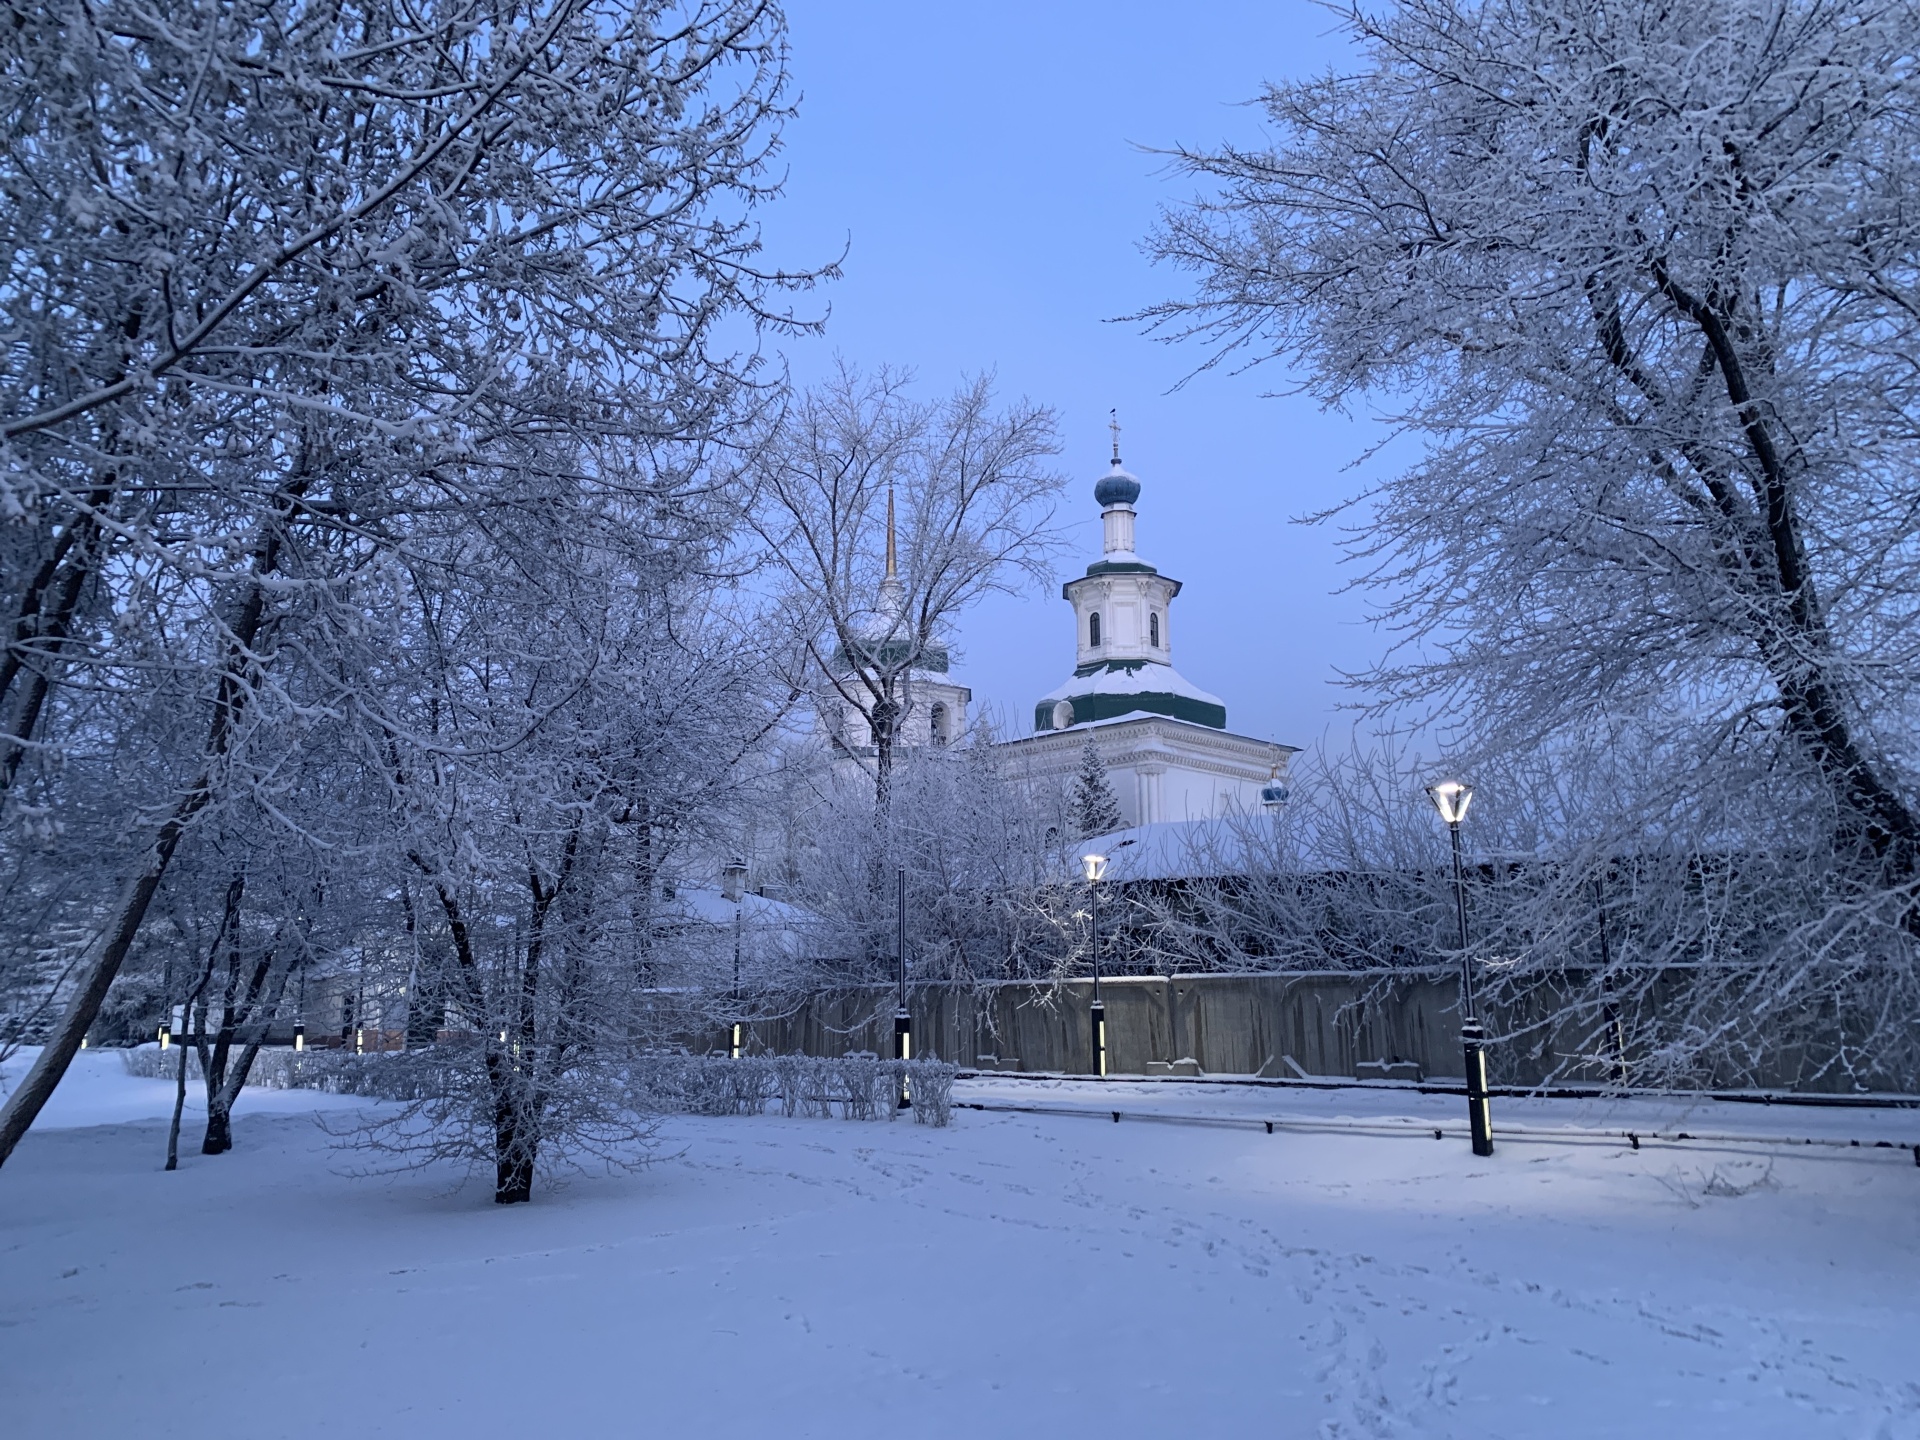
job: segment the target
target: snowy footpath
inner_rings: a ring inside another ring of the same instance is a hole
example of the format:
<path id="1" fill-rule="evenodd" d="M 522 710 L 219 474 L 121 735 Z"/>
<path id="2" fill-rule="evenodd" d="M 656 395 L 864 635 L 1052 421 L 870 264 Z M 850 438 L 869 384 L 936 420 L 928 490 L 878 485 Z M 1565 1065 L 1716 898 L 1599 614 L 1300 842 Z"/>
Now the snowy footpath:
<path id="1" fill-rule="evenodd" d="M 1502 1101 L 1496 1125 L 1866 1140 L 1864 1149 L 1715 1142 L 1582 1143 L 1578 1135 L 1506 1142 L 1485 1162 L 1431 1128 L 1458 1127 L 1457 1102 L 1419 1094 L 977 1080 L 960 1083 L 960 1101 L 1084 1111 L 959 1110 L 953 1128 L 774 1118 L 672 1120 L 659 1162 L 635 1176 L 581 1178 L 512 1209 L 446 1175 L 351 1179 L 313 1114 L 367 1103 L 298 1093 L 248 1093 L 236 1118 L 236 1151 L 161 1172 L 170 1084 L 126 1078 L 115 1056 L 88 1053 L 0 1177 L 0 1435 L 25 1437 L 160 1436 L 1005 1436 L 1920 1437 L 1920 1174 L 1910 1149 L 1871 1149 L 1873 1140 L 1920 1141 L 1920 1112 Z"/>

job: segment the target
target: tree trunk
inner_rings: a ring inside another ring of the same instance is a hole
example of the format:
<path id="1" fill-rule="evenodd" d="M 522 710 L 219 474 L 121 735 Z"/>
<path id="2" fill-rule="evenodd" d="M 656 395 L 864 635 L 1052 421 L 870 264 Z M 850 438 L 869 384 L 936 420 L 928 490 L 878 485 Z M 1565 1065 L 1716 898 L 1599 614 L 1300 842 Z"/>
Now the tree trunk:
<path id="1" fill-rule="evenodd" d="M 209 1070 L 208 1118 L 202 1154 L 222 1154 L 232 1148 L 230 1111 L 244 1085 L 265 1033 L 267 1023 L 260 1019 L 261 1001 L 275 953 L 268 949 L 256 964 L 247 984 L 243 1006 L 237 1013 L 232 1004 L 232 980 L 230 975 L 220 1031 L 216 1041 L 214 1069 Z M 240 1026 L 247 1026 L 251 1032 L 242 1045 L 238 1061 L 230 1064 L 232 1045 Z M 266 1008 L 269 1014 L 284 986 L 286 971 L 281 972 L 280 984 Z M 239 958 L 237 943 L 231 957 L 236 966 Z M 212 1079 L 218 1073 L 218 1084 Z"/>
<path id="2" fill-rule="evenodd" d="M 870 731 L 875 750 L 875 812 L 877 821 L 883 821 L 890 810 L 891 792 L 898 725 L 902 706 L 892 697 L 892 688 L 889 684 L 881 697 L 874 702 L 870 719 Z"/>
<path id="3" fill-rule="evenodd" d="M 659 860 L 655 845 L 654 814 L 653 806 L 643 798 L 635 804 L 629 813 L 634 826 L 636 850 L 635 869 L 635 899 L 633 909 L 637 972 L 643 986 L 653 983 L 654 911 L 659 892 Z"/>
<path id="4" fill-rule="evenodd" d="M 150 842 L 142 864 L 113 909 L 105 937 L 66 1012 L 31 1069 L 0 1109 L 0 1166 L 6 1162 L 69 1067 L 138 934 L 148 908 L 189 824 L 214 798 L 218 763 L 223 760 L 252 691 L 246 676 L 265 613 L 265 591 L 253 583 L 231 629 L 232 638 L 218 684 L 202 768 Z M 285 516 L 276 517 L 255 556 L 253 572 L 256 579 L 275 570 L 281 551 L 280 522 Z"/>
<path id="5" fill-rule="evenodd" d="M 527 947 L 522 970 L 514 1051 L 502 1059 L 511 1081 L 495 1096 L 496 1204 L 530 1202 L 544 1105 L 540 1067 L 537 1006 L 545 947 L 545 925 L 553 905 L 568 881 L 577 853 L 580 832 L 577 827 L 567 835 L 560 871 L 551 887 L 543 884 L 537 872 L 530 869 L 528 877 L 532 900 Z"/>
<path id="6" fill-rule="evenodd" d="M 36 640 L 51 641 L 47 661 L 64 649 L 85 583 L 96 573 L 103 551 L 97 514 L 110 504 L 118 487 L 118 471 L 109 470 L 86 496 L 86 509 L 69 520 L 21 597 L 11 642 L 0 659 L 0 715 L 6 715 L 13 687 L 24 669 L 28 679 L 0 736 L 0 798 L 9 790 L 36 729 L 51 682 L 43 669 L 27 669 L 26 661 Z M 122 328 L 129 341 L 139 332 L 139 316 L 133 315 Z"/>
<path id="7" fill-rule="evenodd" d="M 1756 477 L 1753 487 L 1766 539 L 1765 547 L 1746 547 L 1750 570 L 1766 576 L 1774 605 L 1762 610 L 1761 654 L 1778 690 L 1788 724 L 1821 771 L 1842 813 L 1842 840 L 1863 845 L 1897 883 L 1911 878 L 1920 866 L 1920 822 L 1858 743 L 1844 682 L 1838 678 L 1835 647 L 1807 556 L 1803 531 L 1794 503 L 1795 480 L 1806 467 L 1792 436 L 1770 421 L 1768 409 L 1752 391 L 1745 362 L 1735 341 L 1739 324 L 1722 294 L 1695 295 L 1656 262 L 1653 276 L 1673 306 L 1696 325 L 1708 346 L 1728 400 L 1738 417 Z"/>
<path id="8" fill-rule="evenodd" d="M 1738 421 L 1753 471 L 1751 510 L 1711 457 L 1680 447 L 1711 493 L 1711 508 L 1728 528 L 1728 548 L 1721 551 L 1733 589 L 1748 596 L 1759 616 L 1758 631 L 1750 636 L 1778 694 L 1788 730 L 1812 759 L 1840 811 L 1840 843 L 1863 848 L 1895 884 L 1920 873 L 1920 820 L 1859 745 L 1837 654 L 1807 556 L 1802 526 L 1793 501 L 1795 481 L 1806 465 L 1791 435 L 1772 422 L 1768 409 L 1754 393 L 1735 337 L 1740 327 L 1720 289 L 1696 295 L 1657 260 L 1650 270 L 1655 284 L 1680 317 L 1697 329 L 1707 346 L 1703 372 L 1717 373 Z M 1629 347 L 1616 298 L 1603 293 L 1597 278 L 1588 284 L 1599 346 L 1610 362 L 1657 410 L 1669 404 L 1661 387 Z"/>
<path id="9" fill-rule="evenodd" d="M 531 1136 L 520 1122 L 519 1097 L 515 1094 L 517 1081 L 504 1046 L 497 1041 L 488 1009 L 470 934 L 457 898 L 440 876 L 416 851 L 408 856 L 433 885 L 449 924 L 455 952 L 461 1006 L 469 1024 L 485 1024 L 483 1061 L 491 1097 L 496 1163 L 495 1203 L 519 1203 L 531 1200 L 534 1159 Z"/>
<path id="10" fill-rule="evenodd" d="M 26 657 L 34 641 L 46 642 L 51 653 L 43 658 L 43 665 L 64 647 L 81 594 L 92 574 L 95 551 L 91 522 L 75 521 L 55 551 L 65 563 L 51 559 L 25 595 L 15 627 L 15 640 L 0 664 L 0 704 L 5 701 L 23 670 L 26 678 L 0 737 L 0 795 L 8 792 L 38 724 L 51 683 L 44 668 L 26 666 Z"/>
<path id="11" fill-rule="evenodd" d="M 499 1135 L 499 1158 L 496 1167 L 496 1185 L 494 1199 L 496 1204 L 526 1203 L 531 1201 L 534 1169 L 534 1158 L 531 1146 L 523 1146 L 517 1142 L 512 1126 Z"/>
<path id="12" fill-rule="evenodd" d="M 177 1046 L 176 1094 L 169 1130 L 165 1171 L 172 1172 L 178 1169 L 178 1142 L 186 1094 L 187 1047 L 182 1044 Z"/>
<path id="13" fill-rule="evenodd" d="M 219 1155 L 232 1149 L 230 1107 L 221 1103 L 217 1097 L 209 1100 L 208 1114 L 201 1153 L 207 1155 Z"/>
<path id="14" fill-rule="evenodd" d="M 241 871 L 230 885 L 221 929 L 228 945 L 227 970 L 222 999 L 220 1033 L 209 1050 L 205 1023 L 195 1030 L 195 1042 L 201 1063 L 208 1104 L 208 1121 L 201 1153 L 218 1154 L 230 1147 L 230 1131 L 225 1114 L 219 1112 L 216 1102 L 224 1084 L 231 1041 L 240 957 L 240 905 L 244 894 L 245 876 Z"/>

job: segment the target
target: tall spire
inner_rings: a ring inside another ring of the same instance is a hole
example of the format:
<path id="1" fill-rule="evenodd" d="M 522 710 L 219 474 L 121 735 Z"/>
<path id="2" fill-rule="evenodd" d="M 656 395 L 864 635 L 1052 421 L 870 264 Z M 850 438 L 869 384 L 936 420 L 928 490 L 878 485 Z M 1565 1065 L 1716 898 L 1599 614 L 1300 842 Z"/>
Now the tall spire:
<path id="1" fill-rule="evenodd" d="M 894 487 L 890 480 L 887 497 L 886 554 L 885 573 L 879 588 L 878 605 L 883 624 L 891 630 L 899 625 L 906 608 L 905 588 L 898 577 Z"/>
<path id="2" fill-rule="evenodd" d="M 886 555 L 886 580 L 897 580 L 895 524 L 895 508 L 893 483 L 889 480 L 887 502 Z"/>
<path id="3" fill-rule="evenodd" d="M 1117 407 L 1110 409 L 1110 416 L 1109 427 L 1112 439 L 1112 461 L 1115 466 L 1121 465 L 1121 457 L 1119 445 L 1119 439 L 1121 428 L 1117 418 Z"/>

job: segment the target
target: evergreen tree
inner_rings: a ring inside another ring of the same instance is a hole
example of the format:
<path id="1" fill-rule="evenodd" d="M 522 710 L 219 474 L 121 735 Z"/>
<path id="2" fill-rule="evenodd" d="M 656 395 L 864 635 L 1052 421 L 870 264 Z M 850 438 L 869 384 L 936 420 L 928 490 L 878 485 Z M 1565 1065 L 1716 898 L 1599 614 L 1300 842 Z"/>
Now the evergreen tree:
<path id="1" fill-rule="evenodd" d="M 1083 840 L 1123 828 L 1124 822 L 1104 764 L 1093 739 L 1089 737 L 1084 748 L 1082 761 L 1073 788 L 1070 803 L 1070 814 Z"/>

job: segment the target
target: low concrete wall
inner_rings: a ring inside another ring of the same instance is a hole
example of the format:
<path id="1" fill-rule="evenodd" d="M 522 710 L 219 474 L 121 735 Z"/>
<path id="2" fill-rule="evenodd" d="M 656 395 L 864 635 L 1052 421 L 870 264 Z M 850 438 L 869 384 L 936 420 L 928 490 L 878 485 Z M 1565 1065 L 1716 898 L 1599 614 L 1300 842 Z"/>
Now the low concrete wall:
<path id="1" fill-rule="evenodd" d="M 1283 1077 L 1299 1073 L 1352 1078 L 1362 1062 L 1413 1061 L 1427 1078 L 1462 1078 L 1457 981 L 1451 973 L 1360 971 L 1127 977 L 1102 982 L 1111 1073 L 1150 1074 L 1173 1062 L 1192 1060 L 1203 1073 Z M 1057 988 L 1037 983 L 914 984 L 908 996 L 917 1050 L 963 1065 L 1031 1072 L 1089 1073 L 1093 1063 L 1088 1013 L 1091 983 L 1077 980 Z M 1603 1082 L 1611 1078 L 1612 1028 L 1601 1013 L 1567 1014 L 1566 1000 L 1578 976 L 1563 985 L 1535 984 L 1519 999 L 1482 1007 L 1491 1034 L 1490 1071 L 1496 1083 Z M 865 985 L 818 993 L 801 999 L 786 1013 L 751 1026 L 754 1050 L 831 1056 L 859 1050 L 891 1055 L 895 990 Z M 1844 1076 L 1818 1077 L 1819 1058 L 1804 1047 L 1784 1045 L 1762 1063 L 1739 1070 L 1705 1065 L 1689 1084 L 1826 1092 L 1853 1089 Z M 1628 1019 L 1630 1032 L 1660 1013 L 1662 996 L 1687 982 L 1680 975 L 1656 984 Z M 1891 1078 L 1870 1088 L 1908 1089 Z"/>

